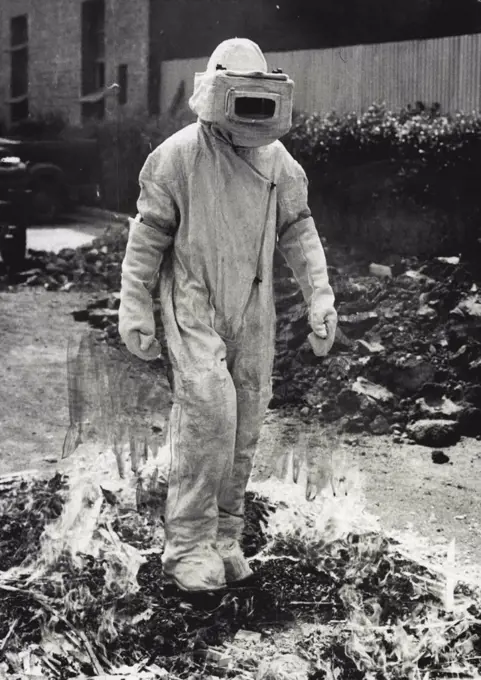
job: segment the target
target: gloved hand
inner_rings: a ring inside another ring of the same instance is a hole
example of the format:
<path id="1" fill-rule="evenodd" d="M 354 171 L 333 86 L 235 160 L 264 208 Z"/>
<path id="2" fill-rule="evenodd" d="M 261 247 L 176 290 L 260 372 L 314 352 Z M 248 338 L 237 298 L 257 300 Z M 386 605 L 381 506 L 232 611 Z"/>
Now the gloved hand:
<path id="1" fill-rule="evenodd" d="M 126 337 L 124 341 L 129 351 L 141 359 L 148 361 L 155 360 L 161 356 L 161 347 L 154 335 L 146 335 L 138 331 L 133 330 L 126 334 Z"/>
<path id="2" fill-rule="evenodd" d="M 148 318 L 146 322 L 134 324 L 129 323 L 129 315 L 125 313 L 122 303 L 119 312 L 119 333 L 127 348 L 131 353 L 143 360 L 150 361 L 157 359 L 161 356 L 161 347 L 155 336 L 155 323 L 153 313 L 151 313 L 151 318 Z"/>
<path id="3" fill-rule="evenodd" d="M 311 304 L 310 316 L 309 320 L 313 331 L 309 336 L 309 340 L 314 353 L 318 356 L 324 356 L 328 354 L 334 343 L 337 324 L 337 312 L 331 305 L 327 306 L 322 304 L 322 300 L 314 300 Z"/>

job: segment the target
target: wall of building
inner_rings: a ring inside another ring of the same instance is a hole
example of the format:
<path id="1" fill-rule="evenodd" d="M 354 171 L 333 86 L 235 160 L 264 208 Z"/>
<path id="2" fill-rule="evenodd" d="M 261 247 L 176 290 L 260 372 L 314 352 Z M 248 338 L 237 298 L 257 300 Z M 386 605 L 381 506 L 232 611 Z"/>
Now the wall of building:
<path id="1" fill-rule="evenodd" d="M 8 66 L 7 65 L 7 56 L 5 49 L 1 49 L 0 52 L 0 135 L 4 122 L 4 115 L 5 117 L 4 109 L 8 94 L 6 90 L 7 80 L 6 75 Z M 4 3 L 0 2 L 0 40 L 2 45 L 5 45 L 3 31 L 4 33 L 5 19 L 5 10 Z"/>
<path id="2" fill-rule="evenodd" d="M 117 81 L 117 70 L 119 64 L 126 64 L 128 68 L 128 94 L 127 103 L 122 108 L 121 114 L 129 115 L 147 111 L 148 66 L 149 56 L 148 34 L 149 30 L 149 0 L 106 0 L 106 52 L 107 62 L 106 83 L 112 83 Z M 109 110 L 111 115 L 115 115 L 115 98 L 110 100 Z"/>
<path id="3" fill-rule="evenodd" d="M 63 113 L 73 125 L 81 122 L 81 0 L 3 0 L 0 16 L 0 34 L 2 45 L 10 45 L 10 18 L 24 13 L 28 14 L 29 26 L 29 105 L 31 113 L 55 111 Z M 122 112 L 130 113 L 147 106 L 148 22 L 148 0 L 105 0 L 106 85 L 113 84 L 117 79 L 118 64 L 128 64 L 128 98 Z M 10 67 L 10 53 L 2 50 L 0 65 L 0 107 L 2 119 L 9 119 Z M 115 95 L 106 99 L 110 115 L 115 115 Z"/>

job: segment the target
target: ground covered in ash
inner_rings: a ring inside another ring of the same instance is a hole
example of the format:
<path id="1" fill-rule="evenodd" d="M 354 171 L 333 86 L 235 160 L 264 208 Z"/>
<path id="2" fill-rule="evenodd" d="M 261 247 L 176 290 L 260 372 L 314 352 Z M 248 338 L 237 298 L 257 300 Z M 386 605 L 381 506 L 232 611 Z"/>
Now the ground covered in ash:
<path id="1" fill-rule="evenodd" d="M 364 255 L 339 245 L 325 244 L 330 277 L 335 292 L 339 321 L 336 343 L 328 358 L 315 358 L 306 339 L 309 330 L 306 307 L 291 273 L 280 256 L 276 258 L 276 296 L 278 327 L 272 408 L 301 411 L 303 418 L 338 423 L 343 430 L 376 434 L 392 434 L 400 440 L 407 439 L 432 447 L 450 446 L 463 437 L 481 437 L 481 317 L 480 270 L 477 262 L 449 253 L 428 259 L 391 257 L 380 263 L 373 263 Z M 86 309 L 71 310 L 77 320 L 89 322 L 98 331 L 102 340 L 112 346 L 120 346 L 117 327 L 121 263 L 125 248 L 126 229 L 116 226 L 91 245 L 62 251 L 57 255 L 41 252 L 31 252 L 24 271 L 9 282 L 3 277 L 3 285 L 24 286 L 43 286 L 51 290 L 92 290 L 92 301 Z M 169 371 L 168 361 L 160 366 L 150 366 L 144 370 Z M 155 305 L 160 338 L 163 339 L 159 306 Z"/>
<path id="2" fill-rule="evenodd" d="M 324 532 L 314 532 L 314 519 L 289 524 L 289 508 L 250 491 L 247 498 L 247 524 L 243 545 L 257 574 L 255 583 L 209 598 L 185 599 L 162 580 L 160 552 L 153 550 L 153 517 L 136 512 L 109 514 L 112 523 L 100 521 L 98 530 L 113 536 L 116 552 L 100 550 L 99 554 L 62 552 L 39 568 L 39 548 L 42 532 L 54 523 L 68 503 L 68 478 L 57 475 L 49 480 L 30 482 L 11 482 L 0 485 L 0 678 L 24 678 L 26 651 L 36 663 L 38 678 L 107 677 L 120 667 L 137 668 L 131 677 L 204 678 L 284 678 L 280 671 L 262 675 L 258 668 L 276 651 L 294 653 L 307 667 L 302 679 L 384 680 L 414 678 L 476 677 L 481 668 L 481 613 L 479 599 L 473 590 L 454 582 L 404 556 L 398 545 L 374 531 L 350 531 L 336 535 L 326 523 Z M 145 555 L 133 588 L 126 587 L 126 563 L 119 556 L 133 559 L 128 547 Z M 278 635 L 287 630 L 291 640 L 289 650 L 280 649 Z M 112 498 L 107 495 L 102 504 L 112 513 Z M 275 516 L 278 520 L 274 533 L 267 528 Z M 154 669 L 151 676 L 141 675 L 141 670 Z"/>

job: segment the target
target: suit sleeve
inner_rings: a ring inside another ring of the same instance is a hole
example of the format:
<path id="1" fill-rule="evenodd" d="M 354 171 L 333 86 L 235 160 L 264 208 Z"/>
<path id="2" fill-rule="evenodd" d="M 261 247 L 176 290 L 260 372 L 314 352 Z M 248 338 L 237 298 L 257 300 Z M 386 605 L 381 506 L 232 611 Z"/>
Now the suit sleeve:
<path id="1" fill-rule="evenodd" d="M 278 185 L 278 216 L 277 223 L 279 248 L 293 272 L 309 308 L 311 326 L 315 332 L 324 322 L 326 313 L 334 314 L 334 294 L 329 281 L 325 253 L 308 205 L 308 185 L 306 175 L 300 166 L 296 163 L 294 172 Z"/>
<path id="2" fill-rule="evenodd" d="M 131 219 L 128 240 L 125 255 L 122 263 L 119 320 L 119 331 L 122 339 L 134 330 L 146 335 L 154 335 L 152 304 L 152 294 L 156 284 L 165 253 L 173 243 L 179 220 L 179 211 L 174 197 L 173 182 L 170 178 L 170 159 L 163 156 L 161 146 L 147 160 L 139 175 L 140 192 L 137 204 L 138 213 L 135 219 Z"/>

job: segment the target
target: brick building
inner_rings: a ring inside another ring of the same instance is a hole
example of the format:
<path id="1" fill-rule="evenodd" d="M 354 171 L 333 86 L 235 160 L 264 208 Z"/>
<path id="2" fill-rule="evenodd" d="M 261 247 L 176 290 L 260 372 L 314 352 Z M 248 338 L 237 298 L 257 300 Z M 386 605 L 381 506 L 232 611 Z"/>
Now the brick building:
<path id="1" fill-rule="evenodd" d="M 147 110 L 155 115 L 159 110 L 161 64 L 163 60 L 207 56 L 220 40 L 237 35 L 247 36 L 259 42 L 265 50 L 289 50 L 308 47 L 312 41 L 295 21 L 284 3 L 279 4 L 272 0 L 0 0 L 0 25 L 2 48 L 0 55 L 0 117 L 6 122 L 22 120 L 29 114 L 61 112 L 75 125 L 91 117 L 107 117 L 120 112 L 133 113 Z"/>
<path id="2" fill-rule="evenodd" d="M 129 110 L 136 107 L 146 100 L 148 52 L 148 3 L 143 0 L 1 0 L 0 11 L 2 51 L 0 57 L 0 101 L 2 119 L 9 121 L 22 120 L 28 113 L 63 112 L 73 124 L 93 115 L 102 116 L 116 99 Z M 120 91 L 109 97 L 103 96 L 106 87 L 115 81 L 121 85 Z"/>

